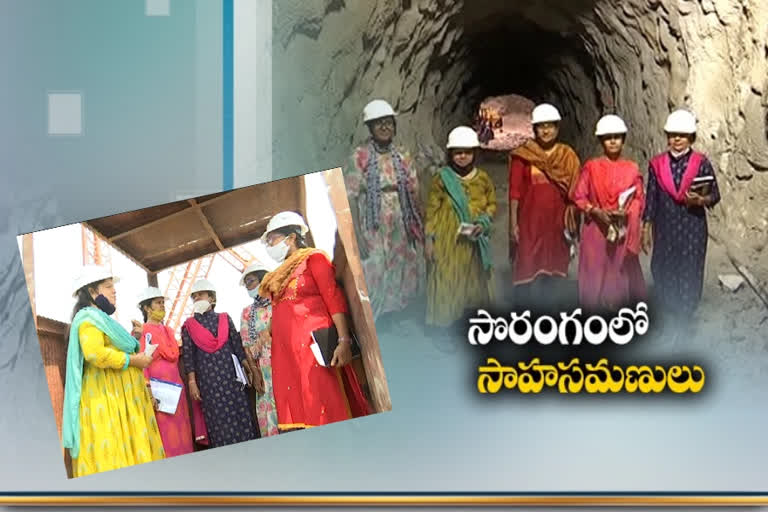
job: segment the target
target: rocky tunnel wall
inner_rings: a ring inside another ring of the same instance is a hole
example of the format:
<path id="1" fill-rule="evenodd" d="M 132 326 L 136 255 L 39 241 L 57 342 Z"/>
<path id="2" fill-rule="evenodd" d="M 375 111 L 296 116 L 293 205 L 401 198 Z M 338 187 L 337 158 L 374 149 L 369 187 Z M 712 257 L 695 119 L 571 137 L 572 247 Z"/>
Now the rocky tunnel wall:
<path id="1" fill-rule="evenodd" d="M 630 129 L 627 152 L 645 170 L 649 157 L 666 146 L 662 126 L 671 108 L 690 107 L 699 117 L 698 147 L 709 155 L 718 171 L 724 201 L 712 214 L 712 235 L 752 260 L 761 261 L 768 234 L 768 4 L 759 0 L 628 0 L 621 2 L 570 0 L 532 2 L 485 0 L 410 0 L 370 2 L 281 0 L 275 3 L 273 21 L 274 160 L 275 178 L 346 164 L 352 148 L 367 136 L 360 115 L 366 102 L 375 97 L 388 99 L 399 113 L 398 139 L 411 150 L 426 177 L 443 156 L 442 148 L 448 131 L 458 124 L 468 124 L 478 102 L 488 95 L 514 93 L 557 104 L 565 116 L 561 135 L 584 157 L 594 156 L 598 150 L 593 134 L 595 121 L 604 113 L 616 113 L 625 118 Z"/>

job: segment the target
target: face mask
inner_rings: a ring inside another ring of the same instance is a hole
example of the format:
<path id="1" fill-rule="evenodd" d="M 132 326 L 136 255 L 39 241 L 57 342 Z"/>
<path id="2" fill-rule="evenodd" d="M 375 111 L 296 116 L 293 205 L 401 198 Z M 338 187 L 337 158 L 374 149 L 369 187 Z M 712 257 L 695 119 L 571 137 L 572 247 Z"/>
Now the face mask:
<path id="1" fill-rule="evenodd" d="M 285 259 L 288 253 L 289 247 L 285 239 L 279 243 L 273 246 L 267 246 L 266 249 L 267 254 L 275 261 L 281 264 Z"/>
<path id="2" fill-rule="evenodd" d="M 103 294 L 99 294 L 94 300 L 95 303 L 98 308 L 108 315 L 112 315 L 115 312 L 116 308 Z"/>
<path id="3" fill-rule="evenodd" d="M 259 288 L 258 286 L 254 288 L 246 291 L 248 291 L 248 295 L 252 298 L 256 298 L 258 296 L 259 292 Z"/>
<path id="4" fill-rule="evenodd" d="M 149 315 L 149 319 L 153 321 L 160 322 L 165 318 L 165 312 L 161 310 L 152 310 Z"/>
<path id="5" fill-rule="evenodd" d="M 687 154 L 690 149 L 690 147 L 680 152 L 678 152 L 672 149 L 670 149 L 670 153 L 676 158 L 678 158 Z"/>
<path id="6" fill-rule="evenodd" d="M 195 313 L 202 314 L 206 312 L 210 308 L 211 304 L 209 301 L 205 300 L 201 300 L 194 303 L 193 308 Z"/>

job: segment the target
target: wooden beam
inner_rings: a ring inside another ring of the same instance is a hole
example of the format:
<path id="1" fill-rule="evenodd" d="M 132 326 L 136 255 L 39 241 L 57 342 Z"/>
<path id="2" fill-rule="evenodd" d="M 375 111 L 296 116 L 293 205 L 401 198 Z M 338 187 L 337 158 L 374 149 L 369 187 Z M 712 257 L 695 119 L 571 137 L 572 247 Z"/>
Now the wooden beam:
<path id="1" fill-rule="evenodd" d="M 240 274 L 244 271 L 247 265 L 243 263 L 240 259 L 234 257 L 230 251 L 224 251 L 215 254 L 227 263 Z"/>
<path id="2" fill-rule="evenodd" d="M 199 205 L 194 199 L 189 199 L 188 202 L 192 207 L 195 212 L 206 230 L 220 251 L 227 250 L 224 246 Z"/>
<path id="3" fill-rule="evenodd" d="M 22 258 L 23 266 L 28 293 L 36 330 L 38 325 L 38 320 L 36 312 L 34 265 L 34 252 L 33 233 L 30 233 L 22 235 Z"/>
<path id="4" fill-rule="evenodd" d="M 170 247 L 154 253 L 144 255 L 142 259 L 149 260 L 156 259 L 170 253 L 179 252 L 180 247 Z M 190 246 L 194 244 L 198 244 L 203 243 L 207 245 L 212 241 L 207 237 L 203 237 L 185 243 L 184 247 Z M 197 255 L 185 261 L 178 263 L 174 263 L 168 266 L 174 266 L 178 264 L 186 263 L 188 261 L 203 257 L 210 253 Z M 159 272 L 164 269 L 154 269 L 149 272 Z M 212 252 L 216 252 L 219 250 L 211 251 Z"/>
<path id="5" fill-rule="evenodd" d="M 101 233 L 93 226 L 87 222 L 83 222 L 85 223 L 80 223 L 86 225 L 88 229 L 92 230 L 97 237 L 99 237 L 107 243 L 110 247 L 115 249 L 138 266 L 147 273 L 151 272 L 147 266 L 140 262 L 133 256 L 118 246 L 110 242 L 108 238 Z"/>
<path id="6" fill-rule="evenodd" d="M 306 175 L 302 175 L 288 179 L 294 180 L 298 180 L 297 184 L 299 200 L 298 202 L 299 206 L 299 211 L 307 224 L 309 226 L 308 213 L 308 205 L 306 189 Z M 311 247 L 315 247 L 315 241 L 312 233 L 310 229 L 305 237 L 307 244 Z"/>
<path id="7" fill-rule="evenodd" d="M 234 257 L 245 267 L 248 265 L 251 260 L 250 259 L 246 259 L 244 258 L 234 250 L 235 249 L 231 247 L 226 250 Z"/>
<path id="8" fill-rule="evenodd" d="M 147 278 L 148 286 L 159 287 L 158 282 L 158 277 L 156 272 L 148 272 L 147 274 Z"/>
<path id="9" fill-rule="evenodd" d="M 224 246 L 226 250 L 245 244 L 253 242 L 260 238 L 253 233 L 263 233 L 264 227 L 264 223 L 259 223 L 259 229 L 248 232 L 229 240 Z M 159 267 L 154 265 L 147 266 L 148 272 L 152 272 L 159 273 L 177 265 L 182 265 L 199 258 L 203 258 L 211 254 L 219 252 L 218 249 L 204 252 L 185 259 L 166 264 L 161 262 L 163 266 Z M 179 247 L 173 247 L 154 253 L 145 255 L 144 260 L 157 260 L 165 255 L 179 251 Z M 199 243 L 201 242 L 210 243 L 210 239 L 207 236 L 193 241 L 192 243 Z M 241 254 L 240 259 L 243 259 Z"/>
<path id="10" fill-rule="evenodd" d="M 136 227 L 113 236 L 110 238 L 104 238 L 110 243 L 134 234 L 143 230 L 154 226 L 158 224 L 174 218 L 191 211 L 192 207 L 188 207 L 178 211 L 142 225 Z M 199 207 L 207 206 L 216 202 L 229 196 L 233 192 L 228 192 L 221 195 L 198 204 Z M 143 209 L 146 210 L 151 209 L 152 207 Z"/>
<path id="11" fill-rule="evenodd" d="M 370 389 L 374 410 L 380 412 L 391 410 L 391 400 L 382 363 L 380 349 L 368 293 L 364 277 L 351 213 L 342 174 L 340 167 L 323 173 L 329 188 L 329 196 L 337 217 L 338 234 L 343 246 L 343 252 L 346 258 L 345 280 L 345 289 L 355 330 L 361 346 L 363 364 Z"/>

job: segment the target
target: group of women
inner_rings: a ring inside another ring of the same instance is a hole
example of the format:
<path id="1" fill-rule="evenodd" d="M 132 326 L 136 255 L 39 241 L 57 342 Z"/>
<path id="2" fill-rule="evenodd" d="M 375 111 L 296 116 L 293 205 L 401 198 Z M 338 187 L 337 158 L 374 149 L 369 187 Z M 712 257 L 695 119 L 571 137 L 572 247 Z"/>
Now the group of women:
<path id="1" fill-rule="evenodd" d="M 171 329 L 164 324 L 166 299 L 157 287 L 148 287 L 137 299 L 144 323 L 135 322 L 132 334 L 111 317 L 116 308 L 115 275 L 101 266 L 84 266 L 74 283 L 75 308 L 69 333 L 63 417 L 63 444 L 72 457 L 73 476 L 77 477 L 192 452 L 195 441 L 216 447 L 368 415 L 371 409 L 350 363 L 352 356 L 352 335 L 346 299 L 336 280 L 334 267 L 327 254 L 306 244 L 307 226 L 300 214 L 284 211 L 272 217 L 262 238 L 272 262 L 254 262 L 243 273 L 240 283 L 254 301 L 243 309 L 238 330 L 229 314 L 216 311 L 217 288 L 206 278 L 195 282 L 191 291 L 194 312 L 181 327 L 181 347 Z M 312 348 L 313 332 L 334 327 L 339 341 L 328 365 L 317 359 Z M 176 407 L 162 407 L 152 394 L 152 383 L 182 388 Z"/>
<path id="2" fill-rule="evenodd" d="M 548 294 L 553 279 L 566 277 L 569 263 L 569 244 L 579 240 L 578 281 L 580 303 L 586 310 L 613 311 L 649 297 L 639 258 L 641 251 L 651 252 L 651 264 L 656 302 L 659 310 L 684 320 L 692 315 L 701 299 L 708 237 L 706 211 L 721 200 L 713 166 L 703 154 L 693 149 L 697 129 L 695 116 L 687 110 L 676 110 L 668 116 L 664 129 L 667 139 L 667 150 L 651 159 L 645 185 L 637 163 L 621 156 L 628 131 L 625 121 L 616 115 L 606 115 L 597 122 L 595 133 L 601 144 L 603 155 L 589 160 L 579 169 L 579 159 L 569 147 L 556 142 L 561 117 L 555 106 L 544 104 L 534 109 L 532 119 L 535 138 L 514 152 L 510 159 L 510 245 L 516 247 L 515 283 L 534 295 Z"/>
<path id="3" fill-rule="evenodd" d="M 355 149 L 349 164 L 344 171 L 345 183 L 356 228 L 365 277 L 375 318 L 405 309 L 423 291 L 424 275 L 426 269 L 427 306 L 426 319 L 428 326 L 450 326 L 470 305 L 489 303 L 494 297 L 491 275 L 492 265 L 490 242 L 492 220 L 496 212 L 496 189 L 488 174 L 475 166 L 480 145 L 477 133 L 471 128 L 462 125 L 451 132 L 447 145 L 447 163 L 432 179 L 425 209 L 421 196 L 419 177 L 409 153 L 393 143 L 396 132 L 395 112 L 386 101 L 376 99 L 365 106 L 363 117 L 370 133 L 368 143 Z"/>
<path id="4" fill-rule="evenodd" d="M 574 150 L 558 140 L 561 115 L 555 106 L 541 103 L 532 112 L 533 137 L 509 154 L 509 242 L 515 300 L 522 305 L 557 293 L 556 282 L 566 277 L 575 248 L 579 244 L 578 276 L 580 305 L 586 310 L 608 311 L 646 299 L 647 290 L 639 259 L 640 251 L 652 252 L 653 287 L 662 310 L 689 317 L 696 308 L 701 297 L 707 240 L 706 209 L 718 204 L 720 196 L 713 168 L 705 155 L 693 149 L 697 129 L 694 114 L 682 109 L 670 114 L 664 127 L 669 148 L 651 160 L 646 185 L 636 163 L 621 156 L 628 131 L 624 120 L 615 115 L 606 115 L 597 122 L 595 133 L 604 154 L 583 164 Z M 476 131 L 460 125 L 448 136 L 446 163 L 432 178 L 427 200 L 420 202 L 419 177 L 408 151 L 395 145 L 396 113 L 386 101 L 373 99 L 364 109 L 364 120 L 371 135 L 367 144 L 356 149 L 345 171 L 345 182 L 357 228 L 363 265 L 375 317 L 402 310 L 416 302 L 422 281 L 422 264 L 426 264 L 427 325 L 448 327 L 464 317 L 466 310 L 492 304 L 495 296 L 490 241 L 497 206 L 495 187 L 487 172 L 475 167 L 480 145 Z"/>
<path id="5" fill-rule="evenodd" d="M 245 270 L 240 281 L 254 301 L 242 311 L 239 331 L 229 314 L 216 312 L 216 287 L 202 279 L 191 288 L 195 312 L 183 323 L 181 347 L 165 324 L 165 299 L 157 288 L 148 288 L 137 301 L 145 322 L 135 326 L 135 337 L 114 320 L 116 278 L 104 267 L 84 266 L 73 287 L 76 302 L 69 334 L 63 418 L 63 442 L 72 457 L 74 477 L 192 452 L 194 440 L 216 447 L 369 414 L 370 410 L 350 362 L 353 350 L 345 297 L 336 280 L 334 267 L 328 255 L 307 245 L 305 219 L 293 212 L 282 212 L 272 217 L 262 238 L 273 263 L 256 262 Z M 707 240 L 706 210 L 721 200 L 713 167 L 704 155 L 692 149 L 696 132 L 695 116 L 683 109 L 671 113 L 665 126 L 669 148 L 651 160 L 646 186 L 636 163 L 621 157 L 628 129 L 622 119 L 612 114 L 599 119 L 595 132 L 604 154 L 581 165 L 573 149 L 558 141 L 560 114 L 554 106 L 544 103 L 532 111 L 534 137 L 512 152 L 509 159 L 509 235 L 516 291 L 535 297 L 549 293 L 551 280 L 567 276 L 572 244 L 579 240 L 579 298 L 584 309 L 614 309 L 646 298 L 646 287 L 639 261 L 639 252 L 652 250 L 652 273 L 661 309 L 690 316 L 701 296 Z M 490 240 L 497 211 L 496 189 L 488 173 L 476 166 L 480 142 L 474 129 L 460 125 L 448 134 L 446 163 L 431 179 L 427 200 L 422 202 L 418 173 L 408 152 L 393 143 L 396 132 L 395 112 L 387 102 L 375 99 L 364 108 L 364 120 L 371 134 L 367 144 L 356 149 L 344 175 L 374 316 L 402 310 L 414 302 L 426 281 L 428 326 L 451 326 L 469 309 L 492 304 L 495 298 Z M 339 342 L 329 366 L 319 363 L 312 350 L 313 332 L 335 326 Z M 152 379 L 185 387 L 174 413 L 161 411 L 151 392 Z M 255 390 L 255 404 L 250 400 L 248 388 Z M 184 375 L 179 372 L 178 359 L 183 359 Z"/>

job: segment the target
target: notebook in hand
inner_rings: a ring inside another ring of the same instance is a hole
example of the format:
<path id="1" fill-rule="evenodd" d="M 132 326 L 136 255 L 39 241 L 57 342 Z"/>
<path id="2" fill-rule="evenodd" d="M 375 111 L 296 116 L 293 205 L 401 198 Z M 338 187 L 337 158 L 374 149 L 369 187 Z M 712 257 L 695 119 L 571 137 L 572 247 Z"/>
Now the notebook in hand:
<path id="1" fill-rule="evenodd" d="M 694 179 L 689 189 L 701 195 L 709 195 L 711 191 L 711 187 L 714 181 L 714 176 L 699 176 Z"/>
<path id="2" fill-rule="evenodd" d="M 314 331 L 311 334 L 319 349 L 320 355 L 324 361 L 320 362 L 325 366 L 329 366 L 333 358 L 333 354 L 338 344 L 339 335 L 335 325 L 331 327 Z M 351 346 L 353 358 L 360 357 L 360 348 L 357 338 L 353 331 L 351 334 L 352 341 Z"/>
<path id="3" fill-rule="evenodd" d="M 465 223 L 461 222 L 459 226 L 457 233 L 458 235 L 471 236 L 473 233 L 476 227 L 474 224 L 469 223 Z"/>

